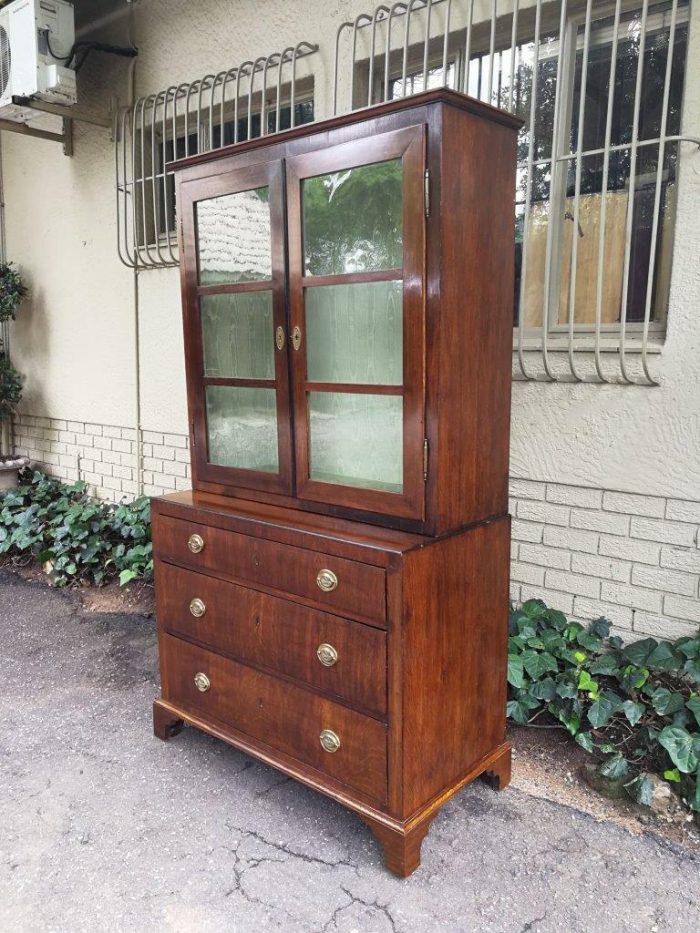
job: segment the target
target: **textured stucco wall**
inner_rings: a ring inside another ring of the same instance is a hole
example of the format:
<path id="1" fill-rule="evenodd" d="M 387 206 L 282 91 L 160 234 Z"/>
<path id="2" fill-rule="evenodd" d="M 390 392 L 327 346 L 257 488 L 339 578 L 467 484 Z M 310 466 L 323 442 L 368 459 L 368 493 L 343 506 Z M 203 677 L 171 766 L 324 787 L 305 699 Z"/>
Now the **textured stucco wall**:
<path id="1" fill-rule="evenodd" d="M 113 149 L 104 130 L 77 126 L 74 159 L 65 159 L 58 145 L 2 134 L 8 255 L 20 265 L 32 289 L 32 298 L 14 329 L 14 354 L 17 365 L 28 374 L 23 410 L 30 415 L 110 425 L 135 425 L 134 276 L 120 264 L 116 254 Z M 682 156 L 668 335 L 658 366 L 660 388 L 557 384 L 513 384 L 512 476 L 519 479 L 637 493 L 642 495 L 700 501 L 700 215 L 700 152 L 686 146 Z M 338 23 L 370 6 L 362 2 L 322 3 L 298 0 L 289 3 L 207 0 L 142 0 L 136 6 L 136 39 L 140 52 L 135 78 L 138 95 L 304 40 L 319 42 L 322 51 L 312 59 L 318 117 L 329 114 L 335 33 Z M 146 431 L 183 435 L 187 430 L 178 274 L 175 269 L 140 273 L 137 288 L 140 318 L 141 424 Z M 108 94 L 126 95 L 126 63 L 94 56 L 80 75 L 81 106 L 105 108 Z M 692 10 L 684 131 L 700 136 L 700 3 Z M 125 41 L 125 18 L 111 21 L 110 39 Z"/>

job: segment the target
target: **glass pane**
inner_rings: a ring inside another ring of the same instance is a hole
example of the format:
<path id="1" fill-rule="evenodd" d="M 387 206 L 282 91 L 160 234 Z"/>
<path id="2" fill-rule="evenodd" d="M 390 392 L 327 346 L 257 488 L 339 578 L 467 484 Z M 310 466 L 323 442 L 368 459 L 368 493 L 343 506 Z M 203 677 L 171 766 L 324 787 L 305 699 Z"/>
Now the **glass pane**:
<path id="1" fill-rule="evenodd" d="M 403 491 L 403 397 L 360 394 L 310 392 L 308 396 L 310 435 L 310 477 L 314 480 L 398 493 Z"/>
<path id="2" fill-rule="evenodd" d="M 269 199 L 269 188 L 261 188 L 199 201 L 196 206 L 196 221 L 198 245 L 199 284 L 218 284 L 271 279 L 271 241 Z"/>
<path id="3" fill-rule="evenodd" d="M 274 333 L 271 291 L 253 292 L 206 296 L 201 298 L 201 320 L 204 356 L 204 374 L 208 377 L 274 379 Z"/>
<path id="4" fill-rule="evenodd" d="M 307 372 L 309 381 L 401 385 L 403 381 L 403 338 L 402 281 L 388 281 L 383 282 L 314 287 L 305 289 L 305 302 L 307 353 Z"/>
<path id="5" fill-rule="evenodd" d="M 304 264 L 306 275 L 321 275 L 399 268 L 403 265 L 402 198 L 402 161 L 397 159 L 305 179 L 302 190 L 303 206 Z"/>
<path id="6" fill-rule="evenodd" d="M 274 389 L 267 389 L 232 386 L 206 386 L 206 401 L 208 432 L 209 463 L 226 466 L 275 473 L 279 471 L 277 435 L 276 393 Z"/>

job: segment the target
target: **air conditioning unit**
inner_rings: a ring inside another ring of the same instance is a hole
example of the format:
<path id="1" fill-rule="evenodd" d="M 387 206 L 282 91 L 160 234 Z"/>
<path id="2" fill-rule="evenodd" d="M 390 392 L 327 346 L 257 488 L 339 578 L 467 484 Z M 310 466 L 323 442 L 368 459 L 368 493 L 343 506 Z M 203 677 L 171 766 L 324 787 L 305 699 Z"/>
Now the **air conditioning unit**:
<path id="1" fill-rule="evenodd" d="M 37 98 L 53 103 L 72 105 L 77 101 L 75 71 L 67 67 L 75 39 L 73 4 L 64 0 L 15 0 L 0 9 L 0 118 L 23 122 L 37 115 L 35 111 L 13 104 L 13 97 Z"/>

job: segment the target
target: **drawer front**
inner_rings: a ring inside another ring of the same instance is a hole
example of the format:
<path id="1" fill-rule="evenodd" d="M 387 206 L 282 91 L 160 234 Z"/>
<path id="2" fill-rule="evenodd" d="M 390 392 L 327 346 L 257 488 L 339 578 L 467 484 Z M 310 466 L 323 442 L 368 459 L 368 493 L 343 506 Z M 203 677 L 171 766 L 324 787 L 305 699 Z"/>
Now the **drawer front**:
<path id="1" fill-rule="evenodd" d="M 156 568 L 156 588 L 158 619 L 162 627 L 171 633 L 195 640 L 246 662 L 275 671 L 309 684 L 371 713 L 382 715 L 386 713 L 386 636 L 384 632 L 358 622 L 349 621 L 259 592 L 165 563 L 159 562 Z"/>
<path id="2" fill-rule="evenodd" d="M 157 557 L 190 567 L 228 575 L 244 583 L 255 584 L 304 598 L 332 611 L 384 625 L 386 616 L 385 571 L 377 567 L 309 550 L 165 516 L 159 516 L 154 531 L 154 548 Z"/>
<path id="3" fill-rule="evenodd" d="M 163 635 L 161 644 L 164 698 L 204 719 L 211 717 L 301 761 L 380 802 L 385 802 L 387 795 L 387 739 L 385 726 L 376 720 L 349 709 L 294 685 L 168 635 Z M 326 751 L 320 742 L 322 733 L 327 744 L 337 735 L 340 743 L 336 751 Z M 198 688 L 195 678 L 205 690 Z"/>

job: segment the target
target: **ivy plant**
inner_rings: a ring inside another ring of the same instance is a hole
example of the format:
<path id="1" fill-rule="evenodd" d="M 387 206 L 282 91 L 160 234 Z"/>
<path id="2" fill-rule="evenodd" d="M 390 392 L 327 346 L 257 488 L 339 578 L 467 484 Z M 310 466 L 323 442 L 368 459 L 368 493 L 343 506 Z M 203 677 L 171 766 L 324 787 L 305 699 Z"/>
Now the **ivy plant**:
<path id="1" fill-rule="evenodd" d="M 115 578 L 123 585 L 135 579 L 152 580 L 153 568 L 149 499 L 142 497 L 115 505 L 95 500 L 88 495 L 85 483 L 81 481 L 68 485 L 37 471 L 23 470 L 19 487 L 0 495 L 0 559 L 4 555 L 9 559 L 27 557 L 41 562 L 54 585 L 65 586 L 87 583 L 101 585 Z"/>
<path id="2" fill-rule="evenodd" d="M 0 352 L 0 423 L 11 418 L 22 396 L 22 377 L 4 353 Z"/>
<path id="3" fill-rule="evenodd" d="M 580 746 L 598 758 L 600 773 L 607 778 L 622 782 L 628 794 L 640 803 L 649 804 L 653 788 L 649 775 L 654 772 L 675 786 L 682 800 L 693 810 L 700 813 L 700 634 L 667 642 L 649 638 L 626 645 L 620 637 L 610 634 L 610 623 L 603 617 L 586 626 L 568 620 L 563 613 L 547 607 L 541 600 L 531 600 L 511 611 L 509 629 L 508 680 L 509 686 L 508 717 L 520 726 L 551 721 L 566 729 Z"/>
<path id="4" fill-rule="evenodd" d="M 27 289 L 24 285 L 18 271 L 12 267 L 12 263 L 0 263 L 0 323 L 15 318 L 16 312 L 22 300 L 27 294 Z"/>

